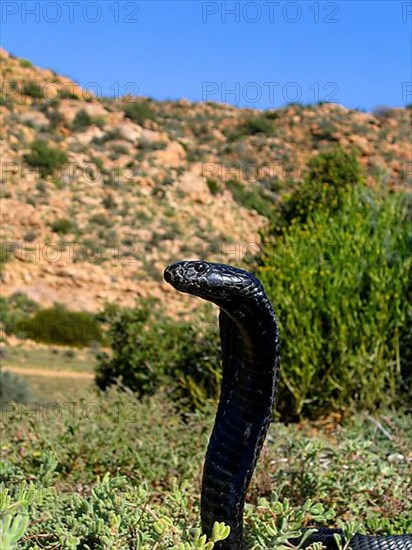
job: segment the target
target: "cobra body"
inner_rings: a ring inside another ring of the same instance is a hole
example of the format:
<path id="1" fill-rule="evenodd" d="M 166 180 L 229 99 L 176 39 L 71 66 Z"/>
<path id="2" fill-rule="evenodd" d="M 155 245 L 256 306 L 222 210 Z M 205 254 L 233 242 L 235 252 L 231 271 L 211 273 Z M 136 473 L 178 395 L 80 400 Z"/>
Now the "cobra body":
<path id="1" fill-rule="evenodd" d="M 183 261 L 167 267 L 164 274 L 165 280 L 179 291 L 198 296 L 219 306 L 221 314 L 219 318 L 223 369 L 221 393 L 214 426 L 207 450 L 203 472 L 201 503 L 201 520 L 204 533 L 209 536 L 215 521 L 224 522 L 231 527 L 229 538 L 215 545 L 218 550 L 245 550 L 246 546 L 243 535 L 243 511 L 246 492 L 263 444 L 271 418 L 275 401 L 279 368 L 279 346 L 278 327 L 273 309 L 259 280 L 251 273 L 228 265 L 199 261 Z M 352 550 L 412 550 L 412 535 L 389 536 L 357 535 L 351 541 Z M 329 549 L 337 548 L 333 535 L 340 530 L 321 529 L 311 537 L 310 542 L 321 541 Z"/>

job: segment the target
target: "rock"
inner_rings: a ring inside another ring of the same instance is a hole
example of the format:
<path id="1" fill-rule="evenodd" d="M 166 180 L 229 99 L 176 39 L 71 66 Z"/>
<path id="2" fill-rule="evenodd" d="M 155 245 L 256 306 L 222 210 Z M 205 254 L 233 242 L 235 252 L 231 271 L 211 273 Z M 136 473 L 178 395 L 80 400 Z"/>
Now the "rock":
<path id="1" fill-rule="evenodd" d="M 114 132 L 118 131 L 119 133 L 124 139 L 133 143 L 137 143 L 135 142 L 142 137 L 143 132 L 143 128 L 140 126 L 127 119 L 124 120 L 124 121 L 117 125 L 113 127 Z"/>
<path id="2" fill-rule="evenodd" d="M 142 128 L 142 133 L 141 137 L 144 141 L 149 143 L 162 141 L 160 142 L 163 142 L 168 141 L 168 137 L 167 133 L 163 132 L 156 131 L 145 128 Z"/>
<path id="3" fill-rule="evenodd" d="M 97 126 L 90 126 L 83 131 L 75 133 L 74 135 L 67 139 L 67 143 L 70 145 L 75 142 L 79 142 L 85 145 L 90 143 L 93 138 L 100 138 L 105 132 Z"/>
<path id="4" fill-rule="evenodd" d="M 104 117 L 107 115 L 107 111 L 105 107 L 101 104 L 96 101 L 94 102 L 85 102 L 84 104 L 79 110 L 83 109 L 84 111 L 92 117 Z"/>
<path id="5" fill-rule="evenodd" d="M 8 223 L 15 222 L 16 218 L 22 226 L 31 226 L 33 227 L 41 225 L 40 213 L 30 204 L 25 204 L 13 199 L 2 199 L 1 218 L 3 223 Z"/>
<path id="6" fill-rule="evenodd" d="M 178 187 L 182 192 L 193 200 L 199 202 L 203 204 L 209 202 L 210 196 L 207 185 L 200 174 L 190 171 L 186 171 L 181 176 L 178 181 Z"/>
<path id="7" fill-rule="evenodd" d="M 370 144 L 367 138 L 363 136 L 357 135 L 351 135 L 350 138 L 351 143 L 358 147 L 362 154 L 364 155 L 368 155 L 372 154 L 372 149 Z"/>
<path id="8" fill-rule="evenodd" d="M 107 113 L 106 109 L 100 104 L 96 102 L 90 102 L 70 99 L 66 99 L 61 101 L 58 110 L 59 113 L 64 119 L 67 124 L 71 124 L 74 120 L 78 112 L 83 110 L 92 117 L 105 117 Z"/>
<path id="9" fill-rule="evenodd" d="M 26 112 L 21 115 L 21 120 L 26 123 L 30 123 L 34 128 L 39 129 L 43 129 L 48 127 L 50 123 L 49 119 L 42 112 L 38 111 L 31 110 Z"/>
<path id="10" fill-rule="evenodd" d="M 163 150 L 158 150 L 151 153 L 151 158 L 162 166 L 168 168 L 177 168 L 181 166 L 184 162 L 186 158 L 186 154 L 184 148 L 180 143 L 176 142 L 172 142 Z"/>

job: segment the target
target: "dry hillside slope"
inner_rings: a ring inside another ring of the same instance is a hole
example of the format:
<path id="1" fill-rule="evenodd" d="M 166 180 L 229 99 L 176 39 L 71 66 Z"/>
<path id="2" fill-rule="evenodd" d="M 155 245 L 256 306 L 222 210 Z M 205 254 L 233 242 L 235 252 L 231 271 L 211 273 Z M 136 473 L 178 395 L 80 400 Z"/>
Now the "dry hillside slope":
<path id="1" fill-rule="evenodd" d="M 241 262 L 242 254 L 258 249 L 260 231 L 268 222 L 263 210 L 255 211 L 253 204 L 273 205 L 283 193 L 298 185 L 307 160 L 319 151 L 338 143 L 345 147 L 357 147 L 370 184 L 378 181 L 393 188 L 406 186 L 411 165 L 410 142 L 410 109 L 382 109 L 376 114 L 355 111 L 333 104 L 307 106 L 295 105 L 267 112 L 236 108 L 227 104 L 156 101 L 146 98 L 126 97 L 111 99 L 92 96 L 70 80 L 50 70 L 40 69 L 3 51 L 1 55 L 2 67 L 2 184 L 1 189 L 2 239 L 9 254 L 2 271 L 2 294 L 23 292 L 44 306 L 60 301 L 73 309 L 96 311 L 107 301 L 131 306 L 137 296 L 158 296 L 173 309 L 180 299 L 162 283 L 161 273 L 166 264 L 187 256 Z M 247 198 L 233 192 L 232 180 L 239 180 Z"/>

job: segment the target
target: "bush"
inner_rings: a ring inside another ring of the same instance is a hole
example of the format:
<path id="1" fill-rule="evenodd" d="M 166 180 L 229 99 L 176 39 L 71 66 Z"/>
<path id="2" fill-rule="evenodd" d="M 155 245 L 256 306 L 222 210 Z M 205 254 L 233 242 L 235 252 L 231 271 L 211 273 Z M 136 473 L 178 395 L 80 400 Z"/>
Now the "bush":
<path id="1" fill-rule="evenodd" d="M 98 213 L 93 215 L 90 219 L 90 223 L 95 224 L 106 227 L 111 227 L 113 224 L 113 220 L 106 215 L 102 213 Z"/>
<path id="2" fill-rule="evenodd" d="M 33 81 L 29 81 L 24 83 L 23 89 L 23 93 L 26 95 L 35 99 L 43 99 L 43 91 L 41 85 L 37 82 Z"/>
<path id="3" fill-rule="evenodd" d="M 77 228 L 76 223 L 71 220 L 66 218 L 62 218 L 56 220 L 52 222 L 50 226 L 53 232 L 58 233 L 56 234 L 66 235 L 74 232 Z"/>
<path id="4" fill-rule="evenodd" d="M 124 139 L 119 129 L 114 129 L 108 131 L 100 137 L 96 136 L 91 140 L 91 144 L 102 145 L 110 141 L 115 140 Z M 94 162 L 93 158 L 91 162 Z M 102 167 L 104 168 L 104 164 Z"/>
<path id="5" fill-rule="evenodd" d="M 304 224 L 292 223 L 281 236 L 266 246 L 258 273 L 272 300 L 280 320 L 282 332 L 282 382 L 279 405 L 281 413 L 286 417 L 301 415 L 315 416 L 336 409 L 346 409 L 352 405 L 370 410 L 394 400 L 400 383 L 399 370 L 400 335 L 406 322 L 407 310 L 411 295 L 408 279 L 411 275 L 410 238 L 408 233 L 407 212 L 402 197 L 387 195 L 380 197 L 372 191 L 362 189 L 350 189 L 340 197 L 340 209 L 332 214 L 326 209 L 315 210 Z"/>
<path id="6" fill-rule="evenodd" d="M 25 68 L 29 68 L 33 66 L 32 62 L 29 60 L 28 60 L 21 58 L 20 61 L 20 66 Z"/>
<path id="7" fill-rule="evenodd" d="M 68 160 L 67 156 L 65 152 L 56 148 L 49 147 L 45 141 L 38 140 L 31 143 L 31 152 L 24 155 L 24 159 L 30 166 L 39 168 L 42 176 L 45 177 L 53 173 L 57 169 L 63 166 Z"/>
<path id="8" fill-rule="evenodd" d="M 101 342 L 103 339 L 102 331 L 100 326 L 94 315 L 86 312 L 73 312 L 68 310 L 62 305 L 57 304 L 51 308 L 38 310 L 33 316 L 19 321 L 16 326 L 19 333 L 30 339 L 41 342 L 79 347 L 88 345 L 93 341 Z"/>
<path id="9" fill-rule="evenodd" d="M 221 186 L 220 185 L 216 180 L 209 178 L 207 178 L 206 182 L 209 190 L 212 195 L 215 196 L 220 193 L 222 192 Z"/>
<path id="10" fill-rule="evenodd" d="M 338 210 L 340 206 L 342 194 L 352 187 L 363 183 L 363 173 L 355 152 L 345 152 L 341 147 L 337 147 L 321 153 L 311 159 L 308 164 L 308 171 L 302 183 L 281 206 L 281 223 L 283 227 L 288 226 L 294 219 L 304 223 L 312 211 L 319 208 L 325 208 L 331 212 Z"/>
<path id="11" fill-rule="evenodd" d="M 273 220 L 276 215 L 276 211 L 273 198 L 265 193 L 259 186 L 252 184 L 249 188 L 236 180 L 228 180 L 226 184 L 232 194 L 234 200 L 239 204 L 245 208 L 254 210 L 261 215 Z"/>
<path id="12" fill-rule="evenodd" d="M 0 280 L 4 270 L 4 266 L 9 260 L 11 256 L 10 250 L 8 250 L 8 248 L 5 243 L 0 243 Z"/>
<path id="13" fill-rule="evenodd" d="M 220 354 L 220 341 L 217 334 L 200 331 L 191 324 L 174 321 L 163 316 L 158 312 L 154 315 L 152 301 L 142 303 L 133 310 L 112 308 L 105 313 L 110 324 L 108 335 L 113 352 L 111 357 L 104 353 L 99 355 L 96 376 L 97 386 L 103 390 L 120 379 L 122 384 L 136 392 L 138 396 L 152 395 L 162 387 L 169 388 L 170 393 L 185 406 L 194 408 L 204 403 L 207 397 L 217 397 L 219 388 L 220 374 L 219 358 Z"/>
<path id="14" fill-rule="evenodd" d="M 72 131 L 81 130 L 88 127 L 94 123 L 93 119 L 86 111 L 82 109 L 77 112 L 73 121 L 72 126 Z"/>
<path id="15" fill-rule="evenodd" d="M 259 134 L 264 134 L 271 137 L 274 133 L 275 128 L 273 122 L 275 118 L 271 113 L 265 115 L 257 116 L 253 117 L 240 124 L 232 131 L 228 135 L 229 141 L 234 141 L 243 137 L 248 136 Z"/>
<path id="16" fill-rule="evenodd" d="M 9 334 L 17 331 L 17 323 L 21 320 L 28 317 L 39 309 L 38 304 L 23 293 L 17 292 L 8 297 L 0 297 L 0 322 L 4 324 L 5 332 Z"/>
<path id="17" fill-rule="evenodd" d="M 22 403 L 27 403 L 30 399 L 30 393 L 28 383 L 21 377 L 11 372 L 2 370 L 0 368 L 0 405 L 4 405 L 11 402 Z"/>
<path id="18" fill-rule="evenodd" d="M 134 102 L 127 104 L 124 108 L 125 117 L 130 119 L 139 125 L 143 125 L 146 120 L 154 120 L 154 113 L 150 107 L 148 101 L 143 102 Z"/>

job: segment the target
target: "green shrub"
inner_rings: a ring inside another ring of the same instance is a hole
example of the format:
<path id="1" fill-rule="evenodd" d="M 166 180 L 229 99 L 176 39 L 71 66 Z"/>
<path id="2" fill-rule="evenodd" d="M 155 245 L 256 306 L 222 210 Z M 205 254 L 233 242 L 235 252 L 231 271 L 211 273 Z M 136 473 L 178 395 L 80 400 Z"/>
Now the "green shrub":
<path id="1" fill-rule="evenodd" d="M 4 265 L 8 262 L 11 256 L 11 255 L 10 251 L 5 243 L 0 243 L 0 279 L 1 277 L 4 269 Z"/>
<path id="2" fill-rule="evenodd" d="M 400 329 L 399 337 L 400 353 L 400 369 L 404 392 L 412 399 L 412 285 L 410 285 L 404 298 L 407 303 L 406 321 Z"/>
<path id="3" fill-rule="evenodd" d="M 163 141 L 157 140 L 150 140 L 143 138 L 141 138 L 136 145 L 136 149 L 137 148 L 142 152 L 154 151 L 158 150 L 162 150 L 166 149 L 167 145 L 167 143 Z M 139 160 L 142 156 L 141 153 L 140 153 L 136 156 L 139 156 Z"/>
<path id="4" fill-rule="evenodd" d="M 102 173 L 104 173 L 104 164 L 103 160 L 99 157 L 95 157 L 93 155 L 90 159 L 90 162 L 94 164 L 98 170 Z"/>
<path id="5" fill-rule="evenodd" d="M 275 127 L 273 122 L 275 118 L 270 112 L 266 115 L 255 116 L 250 118 L 238 125 L 235 129 L 230 131 L 228 135 L 228 140 L 233 141 L 240 139 L 244 137 L 259 134 L 264 134 L 268 136 L 274 135 Z"/>
<path id="6" fill-rule="evenodd" d="M 105 214 L 103 213 L 97 213 L 90 218 L 90 223 L 98 225 L 105 227 L 111 227 L 113 224 L 113 220 Z"/>
<path id="7" fill-rule="evenodd" d="M 30 399 L 30 392 L 28 384 L 25 379 L 11 372 L 0 369 L 0 405 L 4 405 L 11 402 L 22 403 L 27 403 Z"/>
<path id="8" fill-rule="evenodd" d="M 154 113 L 150 106 L 148 101 L 143 102 L 132 102 L 127 104 L 124 108 L 125 117 L 130 119 L 140 125 L 144 124 L 146 120 L 154 120 Z"/>
<path id="9" fill-rule="evenodd" d="M 406 322 L 407 310 L 411 295 L 408 279 L 411 275 L 410 237 L 408 233 L 407 210 L 402 197 L 390 194 L 380 197 L 372 191 L 354 188 L 340 196 L 340 210 L 333 213 L 323 208 L 312 212 L 305 224 L 292 223 L 281 236 L 266 246 L 258 273 L 272 299 L 282 327 L 282 383 L 279 406 L 283 416 L 307 415 L 312 416 L 335 409 L 345 409 L 353 406 L 371 410 L 380 405 L 394 401 L 400 383 L 399 370 L 400 335 Z"/>
<path id="10" fill-rule="evenodd" d="M 73 100 L 79 99 L 79 96 L 73 91 L 72 91 L 69 86 L 68 88 L 63 88 L 59 90 L 58 94 L 58 98 L 61 99 L 69 99 Z"/>
<path id="11" fill-rule="evenodd" d="M 52 231 L 58 234 L 62 235 L 66 235 L 72 233 L 76 231 L 77 227 L 74 221 L 71 220 L 66 218 L 62 218 L 54 221 L 50 224 Z"/>
<path id="12" fill-rule="evenodd" d="M 21 334 L 30 339 L 41 342 L 79 347 L 88 345 L 92 342 L 96 341 L 101 342 L 103 339 L 102 330 L 94 315 L 86 312 L 73 312 L 68 310 L 62 305 L 57 304 L 53 307 L 36 311 L 34 315 L 28 318 L 20 320 L 17 324 L 17 329 Z"/>
<path id="13" fill-rule="evenodd" d="M 90 126 L 94 123 L 93 119 L 86 111 L 82 109 L 77 112 L 71 126 L 73 131 L 81 130 Z"/>
<path id="14" fill-rule="evenodd" d="M 106 314 L 110 324 L 108 335 L 113 352 L 111 357 L 104 353 L 99 355 L 96 376 L 96 383 L 100 389 L 105 389 L 120 379 L 122 384 L 136 392 L 139 397 L 153 394 L 162 387 L 168 388 L 175 398 L 191 408 L 202 405 L 207 397 L 216 397 L 219 389 L 220 373 L 219 359 L 220 355 L 220 342 L 217 333 L 202 330 L 190 324 L 169 319 L 158 312 L 154 314 L 152 301 L 140 303 L 134 310 L 112 308 Z"/>
<path id="15" fill-rule="evenodd" d="M 52 133 L 55 130 L 60 126 L 64 126 L 65 122 L 65 119 L 63 115 L 59 112 L 54 104 L 55 103 L 51 103 L 49 107 L 48 105 L 44 111 L 43 111 L 45 115 L 46 115 L 50 122 L 49 128 Z"/>
<path id="16" fill-rule="evenodd" d="M 21 58 L 20 61 L 20 66 L 25 68 L 29 68 L 33 66 L 32 62 L 29 60 Z"/>
<path id="17" fill-rule="evenodd" d="M 26 163 L 33 167 L 39 168 L 42 176 L 45 177 L 53 173 L 57 169 L 63 166 L 68 160 L 68 158 L 65 152 L 56 148 L 49 147 L 45 141 L 38 140 L 31 143 L 31 152 L 23 156 Z"/>
<path id="18" fill-rule="evenodd" d="M 304 222 L 311 212 L 319 208 L 324 208 L 331 212 L 339 209 L 342 195 L 353 186 L 362 184 L 364 180 L 362 170 L 357 155 L 353 152 L 346 152 L 340 146 L 324 152 L 319 153 L 308 162 L 308 170 L 301 184 L 281 206 L 281 223 L 283 227 L 289 225 L 293 219 Z"/>
<path id="19" fill-rule="evenodd" d="M 108 131 L 100 137 L 96 136 L 92 138 L 91 143 L 98 145 L 102 145 L 110 141 L 114 140 L 123 139 L 123 137 L 119 129 L 116 129 Z M 91 162 L 94 162 L 93 158 Z"/>
<path id="20" fill-rule="evenodd" d="M 272 197 L 263 190 L 258 185 L 252 184 L 247 187 L 236 180 L 231 179 L 225 183 L 231 192 L 234 200 L 242 206 L 248 209 L 252 209 L 271 220 L 276 216 L 276 209 Z"/>
<path id="21" fill-rule="evenodd" d="M 43 91 L 41 86 L 38 82 L 34 81 L 29 81 L 24 83 L 23 89 L 23 93 L 26 95 L 35 99 L 43 99 Z"/>
<path id="22" fill-rule="evenodd" d="M 221 186 L 216 180 L 209 178 L 207 178 L 206 182 L 209 190 L 212 195 L 215 196 L 220 193 L 222 192 Z"/>
<path id="23" fill-rule="evenodd" d="M 8 297 L 0 297 L 0 322 L 4 324 L 5 333 L 10 334 L 16 332 L 17 328 L 17 323 L 22 319 L 26 318 L 37 311 L 39 307 L 37 303 L 21 292 L 17 292 Z"/>
<path id="24" fill-rule="evenodd" d="M 256 117 L 252 118 L 245 122 L 244 127 L 245 132 L 249 135 L 254 135 L 260 133 L 264 134 L 269 135 L 273 134 L 274 128 L 273 124 L 270 119 L 264 116 L 259 116 L 261 117 Z"/>

